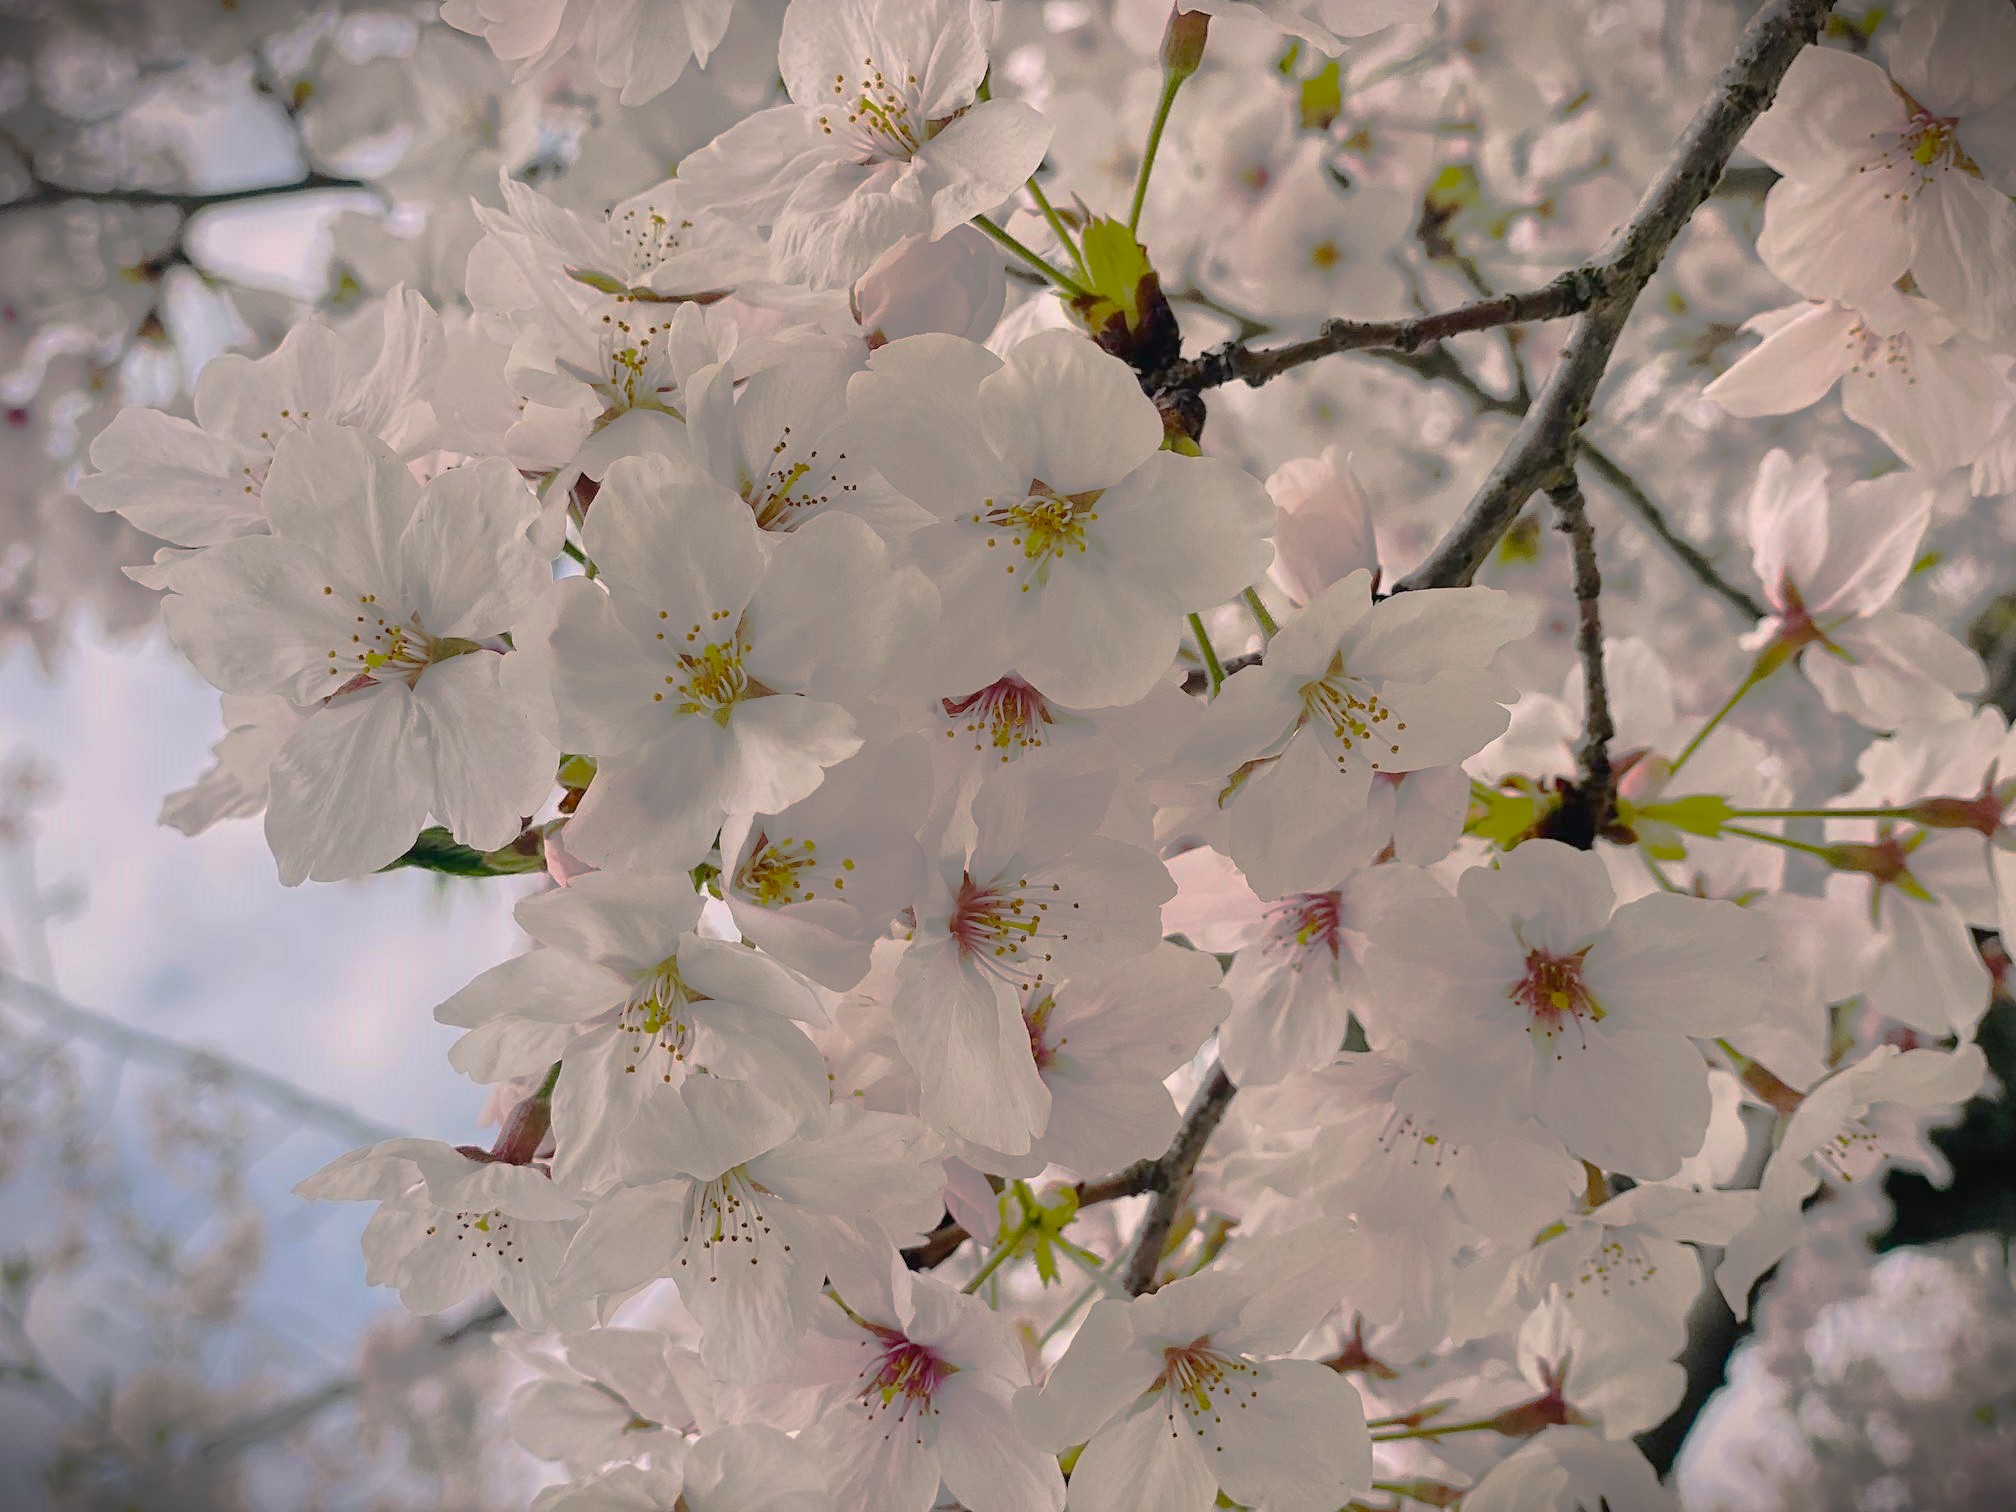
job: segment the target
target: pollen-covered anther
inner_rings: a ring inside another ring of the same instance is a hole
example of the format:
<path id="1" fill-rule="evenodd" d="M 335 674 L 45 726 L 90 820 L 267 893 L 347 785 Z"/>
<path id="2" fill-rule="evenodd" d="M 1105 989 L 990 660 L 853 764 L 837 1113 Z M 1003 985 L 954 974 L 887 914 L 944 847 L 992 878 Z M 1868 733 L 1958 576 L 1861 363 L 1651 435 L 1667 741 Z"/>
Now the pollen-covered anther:
<path id="1" fill-rule="evenodd" d="M 1581 1029 L 1607 1016 L 1583 979 L 1587 948 L 1563 955 L 1537 949 L 1527 951 L 1525 974 L 1508 994 L 1530 1017 L 1529 1031 L 1543 1044 L 1552 1048 L 1567 1025 Z"/>
<path id="2" fill-rule="evenodd" d="M 760 828 L 751 844 L 748 858 L 737 871 L 733 883 L 735 890 L 765 908 L 776 908 L 814 900 L 822 864 L 830 872 L 835 864 L 842 872 L 855 869 L 854 859 L 842 856 L 836 864 L 818 854 L 816 841 L 786 837 L 773 841 Z M 832 890 L 844 892 L 844 877 L 832 876 L 829 883 Z"/>
<path id="3" fill-rule="evenodd" d="M 618 1027 L 626 1037 L 624 1074 L 634 1074 L 661 1051 L 666 1061 L 658 1073 L 661 1083 L 673 1081 L 673 1066 L 685 1063 L 692 1051 L 694 1035 L 690 1017 L 685 1010 L 691 1003 L 705 998 L 684 984 L 675 955 L 659 965 L 638 983 L 618 1014 Z"/>
<path id="4" fill-rule="evenodd" d="M 1197 1437 L 1205 1434 L 1203 1418 L 1221 1424 L 1226 1410 L 1246 1410 L 1249 1403 L 1258 1399 L 1257 1372 L 1246 1360 L 1213 1347 L 1208 1335 L 1181 1346 L 1171 1346 L 1164 1349 L 1164 1369 L 1153 1386 L 1163 1394 L 1164 1408 L 1172 1437 L 1180 1437 L 1179 1411 Z"/>
<path id="5" fill-rule="evenodd" d="M 1061 885 L 1036 883 L 1025 877 L 982 884 L 964 876 L 947 929 L 968 961 L 1026 993 L 1043 982 L 1051 955 L 1044 945 L 1070 939 L 1057 923 L 1069 910 L 1052 910 Z"/>
<path id="6" fill-rule="evenodd" d="M 1089 549 L 1089 529 L 1100 518 L 1096 507 L 1103 489 L 1063 496 L 1038 480 L 1030 482 L 1026 497 L 1011 503 L 989 499 L 970 521 L 989 530 L 984 544 L 992 550 L 1010 549 L 1019 560 L 1005 563 L 1006 573 L 1021 577 L 1021 592 L 1046 581 L 1051 564 L 1069 556 L 1085 554 Z"/>
<path id="7" fill-rule="evenodd" d="M 1340 652 L 1322 677 L 1301 685 L 1302 721 L 1318 731 L 1340 772 L 1361 761 L 1373 772 L 1398 765 L 1393 758 L 1401 756 L 1407 724 L 1390 703 L 1365 680 L 1346 673 Z"/>
<path id="8" fill-rule="evenodd" d="M 946 717 L 973 737 L 972 749 L 977 753 L 993 749 L 1003 764 L 1045 744 L 1044 733 L 1056 720 L 1045 697 L 1032 686 L 1011 674 L 963 698 L 940 700 Z M 956 736 L 956 729 L 946 730 L 948 738 Z"/>
<path id="9" fill-rule="evenodd" d="M 771 1194 L 749 1175 L 746 1166 L 736 1166 L 712 1180 L 695 1183 L 685 1197 L 682 1228 L 688 1239 L 688 1248 L 697 1239 L 710 1284 L 719 1282 L 722 1265 L 760 1264 L 760 1252 L 771 1241 L 774 1229 L 763 1208 L 763 1198 Z M 691 1269 L 689 1254 L 682 1253 L 677 1263 L 682 1271 Z M 780 1252 L 789 1252 L 790 1244 L 780 1242 Z"/>
<path id="10" fill-rule="evenodd" d="M 1334 965 L 1342 949 L 1342 900 L 1339 891 L 1290 894 L 1268 908 L 1266 915 L 1268 930 L 1262 949 L 1270 955 L 1287 956 L 1293 969 L 1299 971 L 1311 961 L 1326 959 Z"/>
<path id="11" fill-rule="evenodd" d="M 871 1420 L 886 1418 L 885 1437 L 907 1422 L 922 1443 L 924 1419 L 935 1416 L 935 1394 L 946 1380 L 959 1369 L 929 1347 L 915 1342 L 896 1330 L 873 1324 L 866 1325 L 874 1341 L 872 1357 L 859 1375 L 857 1395 Z"/>

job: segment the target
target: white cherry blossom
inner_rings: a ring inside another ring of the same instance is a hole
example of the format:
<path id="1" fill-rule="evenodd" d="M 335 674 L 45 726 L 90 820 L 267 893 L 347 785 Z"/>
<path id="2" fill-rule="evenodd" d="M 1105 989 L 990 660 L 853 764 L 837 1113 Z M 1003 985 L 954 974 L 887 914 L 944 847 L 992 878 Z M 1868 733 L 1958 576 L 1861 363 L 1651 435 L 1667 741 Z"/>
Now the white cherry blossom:
<path id="1" fill-rule="evenodd" d="M 1687 1036 L 1712 1036 L 1745 1020 L 1768 987 L 1756 964 L 1769 942 L 1766 927 L 1733 905 L 1658 892 L 1618 907 L 1601 860 L 1553 840 L 1528 840 L 1491 868 L 1464 872 L 1457 898 L 1417 902 L 1385 920 L 1366 959 L 1371 995 L 1380 1006 L 1370 1028 L 1444 1051 L 1416 1092 L 1453 1119 L 1472 1100 L 1490 1101 L 1492 1087 L 1562 1140 L 1571 1154 L 1643 1179 L 1670 1177 L 1701 1146 L 1711 1107 L 1706 1065 Z"/>
<path id="2" fill-rule="evenodd" d="M 314 422 L 281 442 L 263 496 L 273 534 L 238 537 L 175 563 L 164 618 L 177 644 L 212 682 L 229 694 L 282 696 L 311 713 L 272 757 L 265 828 L 284 882 L 343 879 L 373 870 L 399 857 L 432 814 L 463 842 L 486 851 L 509 843 L 550 790 L 556 752 L 532 729 L 531 711 L 499 680 L 506 634 L 549 588 L 548 568 L 528 540 L 538 502 L 507 464 L 494 458 L 449 470 L 422 488 L 388 448 L 361 431 Z"/>
<path id="3" fill-rule="evenodd" d="M 779 63 L 792 103 L 753 114 L 681 164 L 681 177 L 702 203 L 721 206 L 771 228 L 772 270 L 779 278 L 826 287 L 845 287 L 906 235 L 941 237 L 1010 197 L 1040 164 L 1051 132 L 1040 116 L 1020 100 L 975 98 L 987 70 L 995 9 L 975 0 L 872 0 L 836 5 L 814 0 L 794 0 L 786 14 Z"/>
<path id="4" fill-rule="evenodd" d="M 563 583 L 551 650 L 560 733 L 570 747 L 598 757 L 600 769 L 568 828 L 568 848 L 589 861 L 666 871 L 698 862 L 729 814 L 777 813 L 814 792 L 827 769 L 862 745 L 853 717 L 831 695 L 856 692 L 929 617 L 929 588 L 888 565 L 885 546 L 862 522 L 834 512 L 766 546 L 745 502 L 684 460 L 643 456 L 613 465 L 588 515 L 583 543 L 601 576 Z"/>
<path id="5" fill-rule="evenodd" d="M 865 456 L 893 486 L 936 518 L 910 542 L 914 557 L 940 590 L 946 617 L 936 669 L 944 684 L 976 689 L 1012 671 L 1065 704 L 1089 707 L 1137 702 L 1167 674 L 1181 641 L 1184 614 L 1229 599 L 1265 573 L 1269 504 L 1260 483 L 1227 462 L 1163 452 L 1163 422 L 1128 368 L 1077 334 L 1059 330 L 1028 337 L 1003 358 L 955 338 L 923 335 L 880 348 L 849 388 L 850 412 Z"/>

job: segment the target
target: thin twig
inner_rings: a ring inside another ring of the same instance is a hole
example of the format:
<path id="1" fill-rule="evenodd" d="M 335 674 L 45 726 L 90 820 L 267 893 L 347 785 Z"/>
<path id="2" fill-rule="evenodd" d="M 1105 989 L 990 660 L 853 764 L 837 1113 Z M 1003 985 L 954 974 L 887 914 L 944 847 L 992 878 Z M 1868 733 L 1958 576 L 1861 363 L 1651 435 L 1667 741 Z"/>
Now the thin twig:
<path id="1" fill-rule="evenodd" d="M 1109 1176 L 1075 1183 L 1074 1189 L 1079 1209 L 1149 1191 L 1157 1178 L 1159 1160 L 1145 1159 Z M 973 1235 L 956 1220 L 948 1219 L 918 1244 L 901 1251 L 907 1266 L 913 1270 L 930 1270 L 945 1262 Z"/>
<path id="2" fill-rule="evenodd" d="M 1683 133 L 1674 156 L 1646 192 L 1631 219 L 1589 268 L 1601 290 L 1576 324 L 1555 367 L 1507 449 L 1455 525 L 1421 565 L 1395 586 L 1397 590 L 1467 584 L 1535 491 L 1564 466 L 1632 308 L 1675 237 L 1715 187 L 1743 134 L 1770 103 L 1792 60 L 1815 38 L 1832 0 L 1771 0 L 1747 26 L 1734 59 L 1719 75 L 1710 97 Z"/>
<path id="3" fill-rule="evenodd" d="M 1635 479 L 1618 461 L 1584 438 L 1579 455 L 1614 494 L 1695 577 L 1751 621 L 1763 619 L 1767 611 L 1755 598 L 1726 579 L 1702 551 L 1675 531 L 1660 508 Z"/>
<path id="4" fill-rule="evenodd" d="M 1314 338 L 1273 348 L 1253 349 L 1239 342 L 1230 342 L 1164 370 L 1156 379 L 1163 391 L 1201 391 L 1239 380 L 1256 387 L 1289 370 L 1330 355 L 1350 351 L 1380 349 L 1410 353 L 1454 336 L 1516 323 L 1563 318 L 1587 310 L 1604 287 L 1590 271 L 1578 267 L 1539 288 L 1480 299 L 1449 310 L 1397 320 L 1374 322 L 1327 320 Z"/>
<path id="5" fill-rule="evenodd" d="M 1169 1149 L 1154 1165 L 1151 1205 L 1133 1240 L 1133 1246 L 1120 1279 L 1127 1292 L 1138 1296 L 1152 1289 L 1176 1215 L 1187 1200 L 1191 1176 L 1237 1089 L 1221 1066 L 1215 1064 L 1190 1103 Z"/>
<path id="6" fill-rule="evenodd" d="M 383 201 L 383 189 L 360 180 L 311 171 L 292 181 L 227 190 L 196 192 L 114 187 L 96 189 L 37 180 L 29 193 L 0 205 L 0 213 L 50 207 L 75 202 L 142 207 L 170 207 L 185 215 L 210 207 L 316 191 L 354 190 L 369 193 Z"/>
<path id="7" fill-rule="evenodd" d="M 1574 566 L 1573 587 L 1578 613 L 1576 642 L 1584 677 L 1585 708 L 1582 737 L 1575 750 L 1578 778 L 1573 808 L 1577 817 L 1576 833 L 1557 836 L 1588 850 L 1610 824 L 1615 814 L 1615 781 L 1608 747 L 1615 734 L 1608 696 L 1599 603 L 1602 588 L 1594 534 L 1580 487 L 1572 468 L 1548 485 L 1547 494 L 1558 517 L 1557 527 L 1570 538 Z"/>

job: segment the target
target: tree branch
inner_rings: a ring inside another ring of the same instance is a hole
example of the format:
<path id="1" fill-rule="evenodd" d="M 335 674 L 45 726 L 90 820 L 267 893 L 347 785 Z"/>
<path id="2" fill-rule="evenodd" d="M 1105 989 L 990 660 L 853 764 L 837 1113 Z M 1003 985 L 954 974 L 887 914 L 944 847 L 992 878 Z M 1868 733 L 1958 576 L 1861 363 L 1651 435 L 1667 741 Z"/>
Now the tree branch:
<path id="1" fill-rule="evenodd" d="M 1832 0 L 1771 0 L 1747 26 L 1734 59 L 1721 73 L 1710 96 L 1684 132 L 1675 153 L 1627 223 L 1586 271 L 1601 282 L 1601 290 L 1579 319 L 1553 371 L 1507 449 L 1455 525 L 1424 562 L 1396 585 L 1396 590 L 1467 584 L 1535 491 L 1558 479 L 1637 299 L 1675 237 L 1714 188 L 1747 128 L 1769 105 L 1794 57 L 1815 38 Z"/>
<path id="2" fill-rule="evenodd" d="M 1579 455 L 1616 496 L 1697 579 L 1752 622 L 1766 617 L 1766 609 L 1755 598 L 1723 577 L 1706 555 L 1674 530 L 1659 507 L 1636 480 L 1619 462 L 1584 438 Z"/>
<path id="3" fill-rule="evenodd" d="M 1599 606 L 1601 582 L 1594 535 L 1579 484 L 1572 470 L 1548 488 L 1549 499 L 1558 516 L 1557 527 L 1570 538 L 1574 564 L 1573 585 L 1578 613 L 1576 644 L 1584 674 L 1585 708 L 1582 738 L 1575 751 L 1579 778 L 1571 801 L 1564 803 L 1557 817 L 1569 821 L 1571 830 L 1555 837 L 1589 850 L 1615 817 L 1615 782 L 1608 747 L 1615 733 L 1608 697 Z"/>
<path id="4" fill-rule="evenodd" d="M 1237 1089 L 1221 1066 L 1215 1064 L 1190 1103 L 1169 1149 L 1152 1165 L 1152 1185 L 1147 1188 L 1155 1194 L 1149 1210 L 1135 1236 L 1132 1249 L 1120 1279 L 1127 1292 L 1137 1296 L 1154 1289 L 1156 1276 L 1175 1217 L 1187 1198 L 1191 1176 Z"/>
<path id="5" fill-rule="evenodd" d="M 182 192 L 135 188 L 93 189 L 62 185 L 37 179 L 29 193 L 0 205 L 0 214 L 77 202 L 140 207 L 169 207 L 186 216 L 207 207 L 317 191 L 346 190 L 362 191 L 384 200 L 383 189 L 364 181 L 309 171 L 296 180 L 237 189 L 202 192 Z"/>
<path id="6" fill-rule="evenodd" d="M 1384 322 L 1326 321 L 1315 338 L 1257 351 L 1240 342 L 1225 343 L 1196 358 L 1176 363 L 1157 376 L 1158 387 L 1165 392 L 1200 392 L 1238 379 L 1255 388 L 1287 371 L 1329 355 L 1356 350 L 1383 349 L 1410 353 L 1453 336 L 1511 324 L 1561 318 L 1587 310 L 1603 288 L 1587 269 L 1576 268 L 1540 288 L 1494 296 L 1436 313 Z"/>

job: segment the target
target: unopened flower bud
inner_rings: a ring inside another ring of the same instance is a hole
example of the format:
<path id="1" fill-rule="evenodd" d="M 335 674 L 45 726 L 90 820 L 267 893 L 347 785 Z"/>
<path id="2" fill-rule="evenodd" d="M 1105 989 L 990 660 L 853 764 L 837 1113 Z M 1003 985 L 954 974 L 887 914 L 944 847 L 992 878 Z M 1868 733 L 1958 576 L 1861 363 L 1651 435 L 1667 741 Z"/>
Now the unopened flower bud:
<path id="1" fill-rule="evenodd" d="M 1187 79 L 1196 73 L 1203 60 L 1211 17 L 1206 13 L 1183 10 L 1179 7 L 1172 9 L 1161 45 L 1160 59 L 1166 78 L 1179 81 Z"/>

